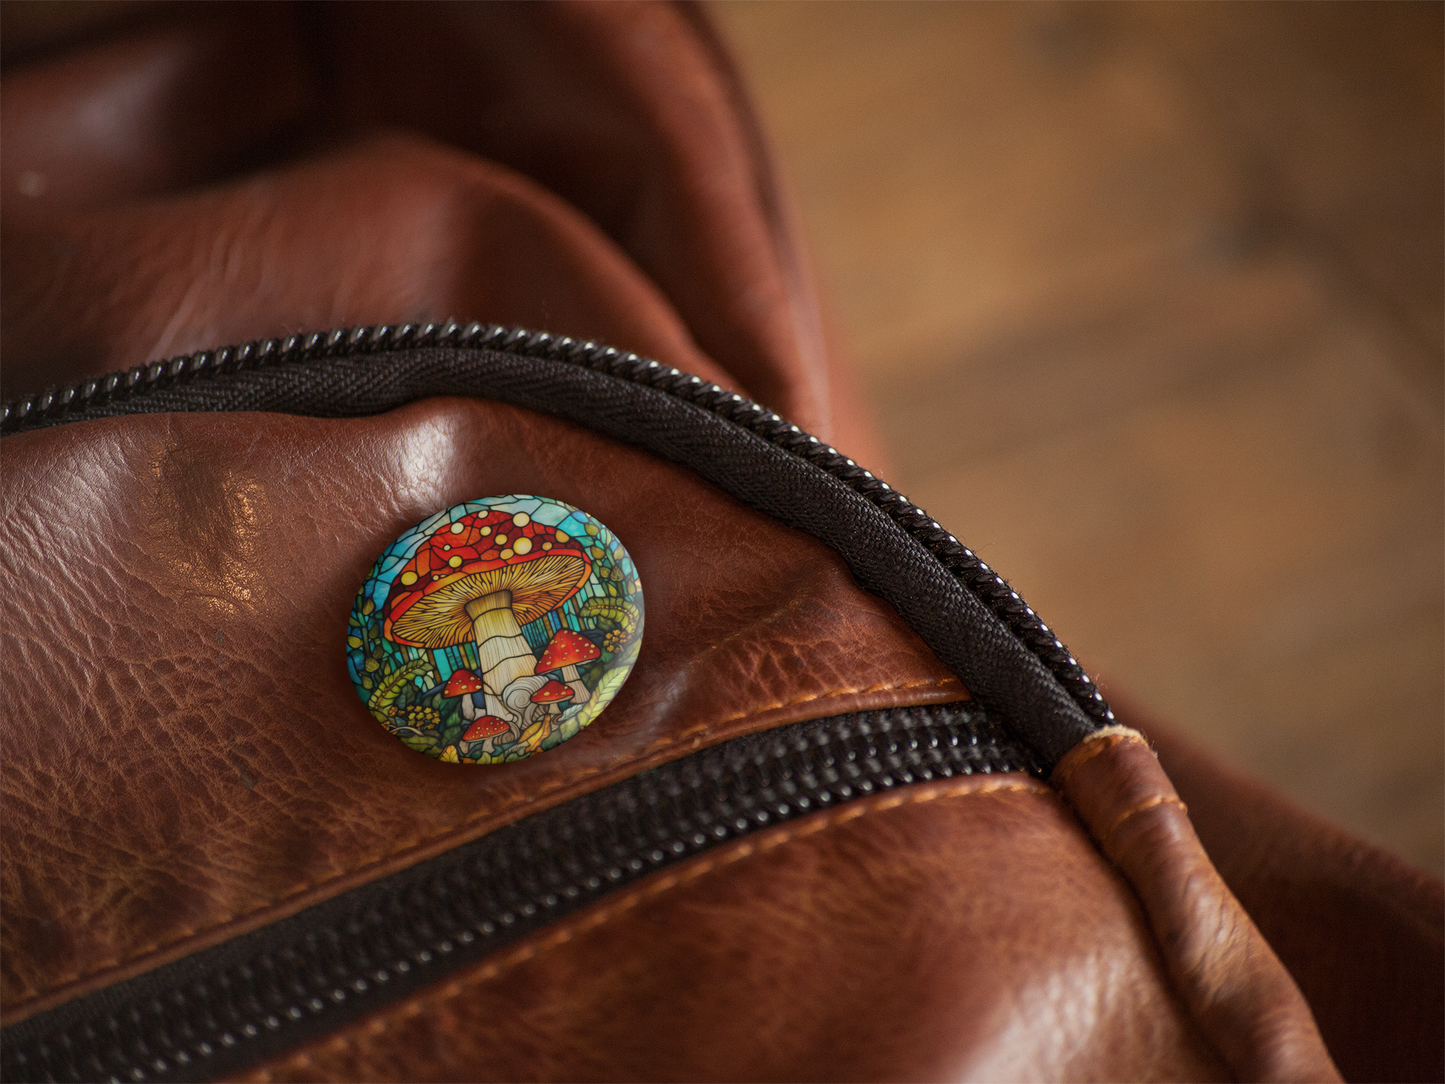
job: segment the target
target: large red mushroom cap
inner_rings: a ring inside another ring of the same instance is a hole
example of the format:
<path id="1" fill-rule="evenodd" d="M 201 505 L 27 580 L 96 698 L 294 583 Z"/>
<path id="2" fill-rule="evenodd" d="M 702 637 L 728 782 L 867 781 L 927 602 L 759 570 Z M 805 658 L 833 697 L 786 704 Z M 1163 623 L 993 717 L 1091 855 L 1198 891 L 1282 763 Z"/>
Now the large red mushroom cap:
<path id="1" fill-rule="evenodd" d="M 394 579 L 384 610 L 383 634 L 395 643 L 434 649 L 451 646 L 475 639 L 474 624 L 466 612 L 468 602 L 504 590 L 511 592 L 511 608 L 519 625 L 527 624 L 562 604 L 582 586 L 591 571 L 590 561 L 575 540 L 555 528 L 534 522 L 527 514 L 492 511 L 471 513 L 434 531 Z"/>
<path id="2" fill-rule="evenodd" d="M 575 695 L 571 688 L 553 679 L 549 681 L 538 689 L 531 697 L 531 702 L 547 704 L 569 699 Z"/>
<path id="3" fill-rule="evenodd" d="M 565 627 L 556 633 L 536 664 L 535 672 L 539 674 L 585 663 L 600 658 L 600 652 L 596 645 L 586 637 Z"/>
<path id="4" fill-rule="evenodd" d="M 482 691 L 484 686 L 480 678 L 470 670 L 459 669 L 451 675 L 443 690 L 443 697 L 452 698 Z"/>
<path id="5" fill-rule="evenodd" d="M 461 740 L 467 742 L 479 741 L 505 732 L 510 729 L 509 724 L 496 716 L 487 715 L 479 718 L 472 724 L 462 736 Z"/>

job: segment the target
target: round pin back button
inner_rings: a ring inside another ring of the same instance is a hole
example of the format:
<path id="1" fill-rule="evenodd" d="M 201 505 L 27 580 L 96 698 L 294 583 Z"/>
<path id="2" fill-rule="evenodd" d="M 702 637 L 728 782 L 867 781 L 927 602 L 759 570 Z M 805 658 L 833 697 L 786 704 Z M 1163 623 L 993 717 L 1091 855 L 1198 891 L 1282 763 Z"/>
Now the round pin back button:
<path id="1" fill-rule="evenodd" d="M 542 496 L 508 495 L 471 500 L 434 514 L 404 533 L 382 553 L 359 592 L 349 620 L 347 662 L 349 676 L 371 715 L 410 749 L 453 763 L 497 764 L 518 761 L 567 741 L 595 720 L 625 682 L 637 658 L 643 630 L 643 594 L 635 564 L 620 541 L 604 524 L 574 506 Z"/>

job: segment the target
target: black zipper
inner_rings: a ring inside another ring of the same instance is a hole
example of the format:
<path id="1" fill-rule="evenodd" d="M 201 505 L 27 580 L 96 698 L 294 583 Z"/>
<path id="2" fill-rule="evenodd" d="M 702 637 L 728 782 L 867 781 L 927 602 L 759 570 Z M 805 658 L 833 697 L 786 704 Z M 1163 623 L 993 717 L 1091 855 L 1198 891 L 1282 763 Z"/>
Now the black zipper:
<path id="1" fill-rule="evenodd" d="M 870 472 L 762 406 L 679 370 L 598 344 L 515 329 L 451 323 L 332 331 L 200 352 L 0 405 L 0 434 L 124 414 L 184 410 L 265 410 L 324 416 L 368 415 L 435 394 L 475 394 L 561 415 L 690 467 L 733 496 L 823 540 L 842 555 L 861 584 L 888 599 L 974 695 L 973 704 L 836 717 L 729 742 L 523 820 L 444 855 L 172 964 L 64 1004 L 4 1030 L 0 1066 L 6 1079 L 141 1081 L 215 1076 L 262 1060 L 378 1007 L 656 869 L 771 824 L 900 784 L 978 771 L 1024 771 L 1042 777 L 1080 737 L 1113 719 L 1105 700 L 1064 646 L 1001 577 L 916 506 Z"/>
<path id="2" fill-rule="evenodd" d="M 210 1078 L 258 1063 L 389 1003 L 647 875 L 763 829 L 899 786 L 966 775 L 1010 772 L 1043 773 L 1033 754 L 980 706 L 967 703 L 857 713 L 788 726 L 720 744 L 510 825 L 462 847 L 132 980 L 84 996 L 4 1030 L 0 1069 L 9 1081 L 161 1081 Z"/>
<path id="3" fill-rule="evenodd" d="M 1114 715 L 1099 690 L 1062 642 L 999 574 L 919 507 L 851 459 L 766 408 L 693 375 L 628 352 L 589 341 L 504 326 L 450 323 L 385 325 L 295 335 L 184 355 L 42 392 L 0 405 L 0 436 L 66 422 L 133 412 L 159 393 L 214 384 L 229 375 L 277 370 L 307 362 L 364 357 L 389 352 L 438 348 L 481 350 L 564 363 L 648 388 L 707 411 L 801 459 L 867 500 L 927 551 L 1039 661 L 1086 718 L 1061 741 L 1042 742 L 1045 761 L 1054 761 L 1088 730 L 1114 722 Z M 210 409 L 202 395 L 167 404 L 169 409 Z M 272 403 L 266 408 L 286 411 L 286 403 Z"/>

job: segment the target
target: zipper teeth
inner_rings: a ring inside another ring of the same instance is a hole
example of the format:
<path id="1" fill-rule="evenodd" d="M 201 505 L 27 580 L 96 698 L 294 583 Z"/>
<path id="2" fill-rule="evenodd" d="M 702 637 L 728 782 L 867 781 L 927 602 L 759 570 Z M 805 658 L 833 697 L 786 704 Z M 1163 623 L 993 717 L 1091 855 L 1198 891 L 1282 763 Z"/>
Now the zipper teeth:
<path id="1" fill-rule="evenodd" d="M 981 708 L 968 702 L 931 708 L 895 709 L 834 717 L 728 742 L 536 816 L 425 865 L 425 874 L 310 921 L 304 931 L 246 951 L 237 958 L 192 970 L 163 991 L 113 998 L 60 1024 L 18 1035 L 30 1022 L 7 1029 L 3 1058 L 5 1079 L 155 1081 L 226 1073 L 340 1025 L 501 947 L 551 920 L 661 868 L 762 829 L 901 785 L 962 775 L 1041 771 L 1032 754 Z"/>
<path id="2" fill-rule="evenodd" d="M 1001 576 L 918 506 L 851 459 L 761 405 L 679 369 L 592 341 L 501 325 L 442 323 L 383 325 L 293 335 L 191 354 L 56 388 L 0 405 L 0 435 L 66 420 L 65 415 L 140 396 L 159 388 L 208 379 L 222 374 L 262 369 L 326 358 L 343 358 L 390 350 L 427 347 L 480 348 L 574 364 L 659 390 L 712 412 L 816 466 L 872 502 L 933 555 L 1035 655 L 1088 716 L 1105 726 L 1115 718 L 1103 695 L 1062 642 Z"/>

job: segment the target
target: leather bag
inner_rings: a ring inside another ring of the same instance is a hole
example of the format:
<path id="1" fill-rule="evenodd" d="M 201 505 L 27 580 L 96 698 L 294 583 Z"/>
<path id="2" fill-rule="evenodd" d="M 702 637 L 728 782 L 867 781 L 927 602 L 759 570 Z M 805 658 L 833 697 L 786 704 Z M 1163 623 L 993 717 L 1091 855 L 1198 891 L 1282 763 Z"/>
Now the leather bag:
<path id="1" fill-rule="evenodd" d="M 4 190 L 3 643 L 3 1071 L 6 1080 L 665 1079 L 1338 1079 L 1439 1079 L 1441 1019 L 1441 884 L 1224 771 L 1168 732 L 1116 715 L 1055 635 L 988 565 L 868 469 L 880 459 L 855 393 L 833 359 L 809 276 L 742 89 L 702 14 L 691 6 L 568 4 L 130 6 L 40 28 L 7 60 L 0 106 Z M 382 546 L 426 514 L 482 494 L 541 493 L 593 512 L 627 544 L 647 590 L 647 627 L 636 669 L 612 705 L 576 740 L 525 762 L 485 767 L 439 763 L 405 750 L 370 719 L 347 681 L 341 646 L 355 592 Z"/>

